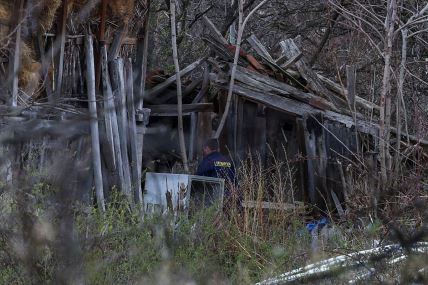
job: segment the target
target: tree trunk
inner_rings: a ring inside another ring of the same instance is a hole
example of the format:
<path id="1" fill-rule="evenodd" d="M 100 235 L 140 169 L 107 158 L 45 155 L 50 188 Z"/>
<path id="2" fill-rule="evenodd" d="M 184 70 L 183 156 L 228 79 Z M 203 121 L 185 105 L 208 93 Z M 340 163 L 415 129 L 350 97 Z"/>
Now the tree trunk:
<path id="1" fill-rule="evenodd" d="M 385 30 L 386 34 L 385 38 L 384 59 L 384 69 L 381 94 L 380 103 L 381 110 L 380 111 L 380 126 L 379 130 L 380 134 L 380 140 L 379 145 L 381 168 L 381 185 L 383 189 L 387 186 L 388 178 L 387 171 L 390 165 L 389 152 L 390 125 L 391 114 L 391 87 L 390 83 L 391 77 L 391 62 L 395 21 L 397 5 L 396 4 L 396 0 L 389 0 L 388 3 L 387 17 L 385 25 Z"/>

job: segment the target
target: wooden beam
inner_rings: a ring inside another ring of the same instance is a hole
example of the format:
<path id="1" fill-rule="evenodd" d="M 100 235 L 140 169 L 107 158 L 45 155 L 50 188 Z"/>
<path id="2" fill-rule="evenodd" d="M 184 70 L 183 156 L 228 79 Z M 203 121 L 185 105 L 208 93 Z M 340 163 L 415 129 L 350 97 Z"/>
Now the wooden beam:
<path id="1" fill-rule="evenodd" d="M 177 81 L 176 80 L 177 74 L 175 74 L 167 79 L 163 82 L 157 85 L 151 89 L 147 91 L 146 95 L 144 99 L 148 101 L 152 101 L 154 97 L 162 92 L 172 84 Z M 202 64 L 202 63 L 207 59 L 203 58 L 194 62 L 185 68 L 181 70 L 180 71 L 179 76 L 182 77 L 186 75 Z"/>
<path id="2" fill-rule="evenodd" d="M 258 54 L 264 57 L 270 61 L 275 62 L 275 61 L 272 57 L 268 51 L 264 46 L 254 34 L 253 34 L 246 40 L 257 53 Z"/>
<path id="3" fill-rule="evenodd" d="M 153 116 L 172 116 L 174 117 L 178 115 L 177 110 L 177 105 L 171 104 L 165 104 L 161 105 L 150 105 L 145 107 L 152 110 L 151 111 L 150 115 Z M 210 112 L 214 110 L 213 104 L 211 103 L 196 103 L 194 104 L 183 104 L 183 115 L 189 115 L 193 112 Z"/>
<path id="4" fill-rule="evenodd" d="M 202 18 L 207 27 L 209 28 L 215 38 L 220 42 L 225 45 L 227 45 L 229 44 L 225 38 L 224 38 L 220 32 L 212 22 L 205 14 Z"/>
<path id="5" fill-rule="evenodd" d="M 259 208 L 271 210 L 290 211 L 294 211 L 297 209 L 305 210 L 305 206 L 304 203 L 298 202 L 294 204 L 288 203 L 265 202 L 265 201 L 261 202 L 257 201 L 243 201 L 242 203 L 242 207 L 251 209 L 255 208 L 259 209 Z"/>
<path id="6" fill-rule="evenodd" d="M 291 98 L 295 99 L 299 101 L 307 103 L 312 106 L 316 108 L 324 110 L 328 109 L 333 110 L 337 110 L 337 108 L 330 102 L 320 97 L 313 94 L 304 92 L 292 86 L 282 82 L 275 80 L 268 76 L 257 73 L 241 67 L 238 67 L 236 73 L 236 80 L 255 88 L 268 92 L 274 93 Z"/>
<path id="7" fill-rule="evenodd" d="M 348 91 L 343 87 L 339 84 L 319 74 L 317 74 L 318 78 L 325 84 L 327 88 L 334 92 L 335 92 L 343 98 L 346 99 L 348 98 Z M 375 111 L 379 112 L 380 108 L 379 106 L 369 101 L 358 96 L 355 96 L 355 100 L 357 105 L 361 107 L 370 111 Z"/>
<path id="8" fill-rule="evenodd" d="M 327 89 L 319 79 L 316 73 L 312 69 L 305 58 L 306 57 L 301 57 L 295 64 L 298 70 L 301 75 L 307 82 L 310 89 L 318 95 L 326 98 L 332 103 L 336 105 L 346 106 L 346 103 L 340 98 L 336 97 L 334 93 Z M 287 58 L 291 59 L 299 55 L 301 52 L 299 48 L 293 39 L 286 39 L 288 40 L 281 41 L 280 45 L 284 54 L 285 54 Z M 299 37 L 296 39 L 300 39 Z"/>
<path id="9" fill-rule="evenodd" d="M 276 62 L 263 45 L 254 34 L 247 39 L 248 42 L 256 52 L 262 59 L 271 69 L 272 71 L 276 72 L 280 72 L 300 84 L 298 81 L 293 78 L 293 75 L 291 71 L 288 71 L 282 67 Z"/>
<path id="10" fill-rule="evenodd" d="M 288 98 L 275 95 L 271 93 L 251 89 L 240 84 L 236 84 L 234 87 L 234 93 L 253 101 L 261 103 L 271 108 L 288 113 L 292 115 L 305 116 L 319 114 L 323 114 L 325 119 L 326 119 L 344 124 L 348 128 L 355 125 L 355 122 L 351 116 L 345 115 L 329 110 L 319 110 L 307 104 Z M 364 133 L 375 135 L 377 136 L 378 126 L 377 124 L 369 122 L 359 119 L 358 122 L 357 129 Z M 220 88 L 228 88 L 222 85 L 219 85 Z"/>

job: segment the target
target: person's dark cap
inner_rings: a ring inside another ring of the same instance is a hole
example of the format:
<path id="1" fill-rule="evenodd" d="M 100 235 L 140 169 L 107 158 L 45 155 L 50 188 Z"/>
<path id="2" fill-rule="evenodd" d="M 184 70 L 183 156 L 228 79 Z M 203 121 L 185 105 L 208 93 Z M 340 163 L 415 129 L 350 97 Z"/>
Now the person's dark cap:
<path id="1" fill-rule="evenodd" d="M 203 146 L 204 147 L 208 147 L 212 150 L 218 150 L 219 148 L 219 144 L 218 140 L 214 138 L 209 138 L 211 139 L 206 140 Z"/>

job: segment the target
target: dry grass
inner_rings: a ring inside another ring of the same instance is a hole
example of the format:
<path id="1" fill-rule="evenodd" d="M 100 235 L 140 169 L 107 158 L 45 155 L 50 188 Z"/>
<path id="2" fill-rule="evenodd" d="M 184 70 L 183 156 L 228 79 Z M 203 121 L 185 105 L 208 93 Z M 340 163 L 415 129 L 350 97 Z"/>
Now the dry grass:
<path id="1" fill-rule="evenodd" d="M 52 27 L 57 11 L 61 4 L 61 0 L 42 0 L 40 4 L 40 7 L 39 24 L 40 29 L 45 32 L 49 31 Z"/>
<path id="2" fill-rule="evenodd" d="M 4 23 L 6 23 L 10 21 L 10 4 L 4 1 L 0 1 L 0 21 Z"/>
<path id="3" fill-rule="evenodd" d="M 22 41 L 21 45 L 22 49 L 21 60 L 21 67 L 18 75 L 19 81 L 19 85 L 21 88 L 27 95 L 32 96 L 39 86 L 40 80 L 40 74 L 41 64 L 35 60 L 34 51 L 31 46 Z"/>

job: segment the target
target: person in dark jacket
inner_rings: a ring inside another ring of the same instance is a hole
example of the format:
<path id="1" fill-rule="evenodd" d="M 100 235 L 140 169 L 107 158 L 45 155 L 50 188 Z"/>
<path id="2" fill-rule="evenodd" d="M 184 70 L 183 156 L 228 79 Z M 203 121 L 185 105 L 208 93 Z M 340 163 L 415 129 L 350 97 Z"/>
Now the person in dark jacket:
<path id="1" fill-rule="evenodd" d="M 230 204 L 233 200 L 237 203 L 239 209 L 242 198 L 237 192 L 237 181 L 235 173 L 234 165 L 227 157 L 220 153 L 219 148 L 219 144 L 217 139 L 208 139 L 203 146 L 203 159 L 200 163 L 197 170 L 196 175 L 203 176 L 221 178 L 225 179 L 225 187 L 224 198 L 225 206 Z"/>
<path id="2" fill-rule="evenodd" d="M 219 144 L 217 139 L 210 139 L 205 142 L 203 149 L 203 159 L 199 165 L 197 170 L 196 175 L 202 176 L 224 178 L 226 183 L 230 182 L 233 183 L 235 182 L 235 171 L 232 162 L 226 157 L 220 153 L 219 148 Z"/>

